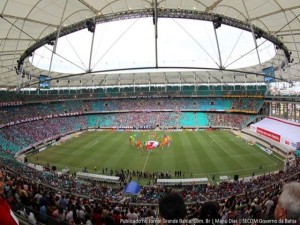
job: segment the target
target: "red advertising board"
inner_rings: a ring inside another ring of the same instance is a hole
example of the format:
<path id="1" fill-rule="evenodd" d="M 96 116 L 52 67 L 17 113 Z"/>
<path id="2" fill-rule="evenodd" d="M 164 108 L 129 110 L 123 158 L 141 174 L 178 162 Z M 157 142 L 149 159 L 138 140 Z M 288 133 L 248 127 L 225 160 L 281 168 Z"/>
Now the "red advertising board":
<path id="1" fill-rule="evenodd" d="M 257 128 L 256 132 L 260 134 L 269 138 L 278 142 L 280 142 L 280 135 L 274 133 L 264 129 L 257 127 Z"/>

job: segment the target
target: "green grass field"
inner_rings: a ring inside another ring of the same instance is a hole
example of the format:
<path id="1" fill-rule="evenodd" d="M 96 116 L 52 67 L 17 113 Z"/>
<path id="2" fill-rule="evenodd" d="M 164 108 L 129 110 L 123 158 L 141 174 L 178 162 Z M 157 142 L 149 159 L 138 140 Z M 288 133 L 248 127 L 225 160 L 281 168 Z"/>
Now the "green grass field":
<path id="1" fill-rule="evenodd" d="M 277 170 L 282 168 L 283 162 L 281 158 L 275 154 L 269 155 L 264 152 L 255 145 L 250 145 L 229 131 L 205 131 L 191 132 L 187 131 L 179 132 L 166 132 L 171 138 L 171 146 L 163 149 L 159 147 L 155 149 L 150 153 L 146 151 L 136 149 L 129 144 L 129 136 L 138 132 L 112 132 L 88 131 L 79 136 L 68 140 L 58 145 L 53 146 L 37 154 L 28 157 L 29 162 L 42 165 L 55 165 L 59 170 L 66 166 L 73 171 L 80 171 L 86 166 L 91 173 L 95 173 L 95 165 L 97 169 L 96 173 L 102 173 L 102 168 L 122 169 L 128 169 L 153 172 L 154 171 L 167 171 L 174 175 L 174 171 L 182 170 L 186 177 L 207 177 L 209 180 L 214 174 L 217 181 L 220 176 L 226 175 L 231 177 L 236 174 L 241 177 L 246 176 L 252 176 L 253 171 L 255 175 Z M 140 138 L 143 141 L 148 139 L 150 132 L 139 132 Z M 156 131 L 157 136 L 163 134 Z"/>

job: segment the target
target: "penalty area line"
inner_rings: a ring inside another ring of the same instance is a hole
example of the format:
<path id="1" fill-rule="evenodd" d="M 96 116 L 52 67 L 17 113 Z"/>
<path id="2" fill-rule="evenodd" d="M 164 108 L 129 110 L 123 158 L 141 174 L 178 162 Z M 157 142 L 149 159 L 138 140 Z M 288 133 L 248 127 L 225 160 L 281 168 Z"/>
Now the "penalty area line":
<path id="1" fill-rule="evenodd" d="M 142 172 L 143 173 L 146 167 L 148 159 L 149 159 L 150 154 L 151 150 L 150 152 L 149 150 L 148 155 L 145 162 Z"/>

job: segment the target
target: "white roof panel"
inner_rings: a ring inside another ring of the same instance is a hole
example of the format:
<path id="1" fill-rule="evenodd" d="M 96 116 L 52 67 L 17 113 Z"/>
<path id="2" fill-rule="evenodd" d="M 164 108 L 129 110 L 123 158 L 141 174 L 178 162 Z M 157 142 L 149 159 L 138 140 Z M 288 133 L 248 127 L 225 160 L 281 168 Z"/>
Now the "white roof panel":
<path id="1" fill-rule="evenodd" d="M 81 0 L 75 1 L 67 0 L 28 0 L 24 1 L 6 0 L 0 2 L 0 87 L 17 87 L 20 83 L 20 76 L 15 72 L 15 67 L 18 66 L 17 61 L 26 50 L 34 44 L 61 27 L 69 26 L 80 21 L 100 15 L 104 18 L 121 12 L 128 13 L 128 18 L 133 11 L 138 11 L 145 14 L 147 9 L 153 9 L 152 1 L 140 0 L 142 1 L 130 0 L 108 0 L 104 1 L 94 0 Z M 264 1 L 254 0 L 248 1 L 226 0 L 219 0 L 215 1 L 207 0 L 198 1 L 194 0 L 167 0 L 163 1 L 158 1 L 158 9 L 164 9 L 165 14 L 170 9 L 177 11 L 184 10 L 194 10 L 195 12 L 216 13 L 242 21 L 251 21 L 254 25 L 279 38 L 292 54 L 291 57 L 294 61 L 290 63 L 288 72 L 280 74 L 284 79 L 296 81 L 300 81 L 300 7 L 299 0 L 290 0 Z M 209 76 L 216 78 L 211 80 L 217 82 L 221 82 L 219 78 L 223 76 L 223 82 L 231 82 L 234 76 L 233 72 L 215 71 L 203 71 L 199 72 L 195 70 L 199 77 L 196 81 L 206 83 Z M 156 73 L 152 80 L 158 83 L 159 78 L 163 84 L 167 79 L 171 83 L 179 78 L 173 76 L 172 72 Z M 32 83 L 37 82 L 37 78 L 40 73 L 47 74 L 47 71 L 42 71 L 31 66 L 29 62 L 25 60 L 24 68 L 32 74 Z M 275 59 L 264 65 L 279 65 L 284 58 L 282 53 L 279 52 Z M 190 83 L 193 79 L 190 75 L 191 72 L 181 71 L 178 69 L 182 77 L 188 76 L 180 81 Z M 80 76 L 85 82 L 89 86 L 91 78 L 95 76 L 86 72 L 85 76 Z M 149 83 L 150 79 L 148 75 L 139 77 L 139 83 Z M 131 75 L 132 78 L 128 79 L 128 74 L 120 77 L 121 79 L 127 80 L 123 83 L 129 83 L 133 81 L 135 76 Z M 65 77 L 69 74 L 54 73 L 50 73 L 53 78 Z M 257 71 L 260 67 L 255 67 L 246 68 L 245 71 Z M 244 82 L 244 78 L 240 75 L 236 75 L 236 81 Z M 256 82 L 255 78 L 249 77 L 247 81 L 252 82 Z M 79 82 L 71 82 L 71 85 L 75 85 Z M 71 79 L 79 81 L 79 77 Z M 112 78 L 112 84 L 117 83 Z M 56 82 L 52 83 L 55 87 Z M 215 56 L 218 57 L 217 51 Z"/>

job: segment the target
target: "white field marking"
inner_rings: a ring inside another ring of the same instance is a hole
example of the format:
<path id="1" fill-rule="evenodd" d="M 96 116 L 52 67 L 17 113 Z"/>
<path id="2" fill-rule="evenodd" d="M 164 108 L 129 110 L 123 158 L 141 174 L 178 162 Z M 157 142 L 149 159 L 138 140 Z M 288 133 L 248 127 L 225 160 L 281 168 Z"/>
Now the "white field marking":
<path id="1" fill-rule="evenodd" d="M 240 170 L 234 170 L 222 172 L 212 172 L 208 173 L 210 174 L 214 173 L 215 175 L 218 174 L 223 174 L 237 172 L 246 171 L 250 170 L 249 171 L 257 170 L 259 168 L 257 167 L 253 168 L 249 168 Z M 265 168 L 271 167 L 277 165 L 277 163 L 274 163 L 269 165 L 263 166 L 263 170 Z M 196 173 L 193 175 L 204 176 L 208 176 L 208 174 L 196 174 Z"/>
<path id="2" fill-rule="evenodd" d="M 224 153 L 225 152 L 230 158 L 231 156 L 223 146 L 219 145 L 215 139 L 214 138 L 211 137 L 213 136 L 208 136 L 212 139 L 213 139 L 213 140 L 219 147 L 223 149 Z"/>
<path id="3" fill-rule="evenodd" d="M 145 162 L 142 172 L 143 173 L 146 167 L 148 159 L 150 155 L 151 150 L 150 152 L 149 150 L 148 155 Z"/>
<path id="4" fill-rule="evenodd" d="M 52 165 L 59 166 L 63 168 L 66 167 L 66 165 L 56 163 L 52 163 L 51 164 Z M 72 168 L 78 171 L 83 168 L 71 166 L 67 166 L 69 168 Z M 50 165 L 50 163 L 48 162 L 43 160 L 39 160 L 39 163 L 42 163 L 43 165 L 47 165 L 47 163 L 49 163 Z"/>
<path id="5" fill-rule="evenodd" d="M 261 155 L 261 156 L 266 158 L 267 160 L 272 162 L 274 164 L 269 164 L 272 165 L 277 165 L 278 163 L 274 161 L 270 158 L 265 155 L 266 154 L 268 153 L 265 153 L 261 152 L 263 153 L 259 153 L 247 154 L 243 155 L 229 156 L 232 158 L 239 158 L 247 156 Z"/>
<path id="6" fill-rule="evenodd" d="M 78 148 L 74 150 L 74 148 L 73 147 L 69 147 L 68 145 L 68 147 L 64 146 L 64 148 L 63 146 L 64 150 L 68 151 L 69 150 L 73 150 L 69 152 L 70 153 L 64 152 L 63 152 L 61 148 L 59 149 L 55 149 L 55 154 L 70 155 L 79 155 L 81 154 L 83 149 L 88 146 L 89 147 L 88 145 L 84 145 L 84 146 Z"/>
<path id="7" fill-rule="evenodd" d="M 272 154 L 281 161 L 283 161 L 285 160 L 279 157 L 275 154 Z"/>
<path id="8" fill-rule="evenodd" d="M 250 154 L 245 154 L 241 155 L 229 156 L 232 158 L 236 158 L 248 156 L 262 155 L 265 155 L 262 153 L 254 153 Z"/>
<path id="9" fill-rule="evenodd" d="M 94 140 L 86 145 L 87 146 L 92 146 L 98 144 L 98 140 L 96 140 L 98 139 Z"/>
<path id="10" fill-rule="evenodd" d="M 233 156 L 229 154 L 227 150 L 222 146 L 217 143 L 215 139 L 210 136 L 214 141 L 212 141 L 211 144 L 214 142 L 220 147 L 221 147 L 226 154 L 230 157 L 232 158 L 236 158 L 248 156 L 261 155 L 268 159 L 270 161 L 274 163 L 274 161 L 267 157 L 265 154 L 261 153 L 246 154 L 242 155 L 233 155 Z M 277 164 L 276 162 L 275 165 Z"/>
<path id="11" fill-rule="evenodd" d="M 91 142 L 87 144 L 82 146 L 83 147 L 77 148 L 78 149 L 71 151 L 73 152 L 69 154 L 76 155 L 78 155 L 75 153 L 80 152 L 77 154 L 80 154 L 84 148 L 93 146 L 98 144 L 100 139 L 101 140 L 105 137 L 103 136 L 99 136 L 97 137 L 91 141 Z M 72 147 L 68 148 L 68 149 L 72 149 L 70 148 Z"/>
<path id="12" fill-rule="evenodd" d="M 213 183 L 212 177 L 208 174 L 207 177 L 208 175 L 208 177 L 211 181 Z"/>
<path id="13" fill-rule="evenodd" d="M 69 156 L 70 155 L 75 155 L 71 152 L 72 153 L 59 152 L 58 151 L 54 153 L 56 154 Z"/>
<path id="14" fill-rule="evenodd" d="M 214 144 L 212 143 L 216 142 L 214 140 L 210 142 L 211 146 L 214 146 Z"/>
<path id="15" fill-rule="evenodd" d="M 264 153 L 263 151 L 262 156 L 266 158 L 270 161 L 274 163 L 273 159 L 270 158 L 265 155 L 268 153 Z M 277 164 L 276 161 L 275 164 Z"/>

